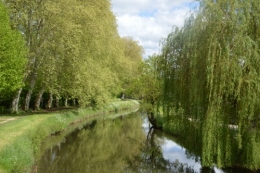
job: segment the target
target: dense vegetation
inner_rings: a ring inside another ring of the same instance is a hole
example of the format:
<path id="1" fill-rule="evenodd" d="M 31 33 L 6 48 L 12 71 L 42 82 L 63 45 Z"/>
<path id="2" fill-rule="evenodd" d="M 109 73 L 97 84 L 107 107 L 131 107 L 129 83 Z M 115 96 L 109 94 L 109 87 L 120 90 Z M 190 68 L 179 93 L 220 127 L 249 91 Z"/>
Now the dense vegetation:
<path id="1" fill-rule="evenodd" d="M 81 106 L 85 106 L 90 105 L 94 106 L 101 105 L 125 92 L 129 80 L 135 76 L 136 68 L 142 59 L 143 49 L 139 44 L 130 37 L 119 38 L 117 31 L 116 19 L 110 8 L 110 1 L 106 0 L 100 0 L 96 1 L 88 0 L 35 0 L 31 1 L 25 0 L 18 1 L 10 0 L 5 0 L 0 2 L 1 6 L 1 25 L 0 56 L 1 65 L 0 68 L 0 105 L 10 109 L 11 113 L 16 113 L 21 109 L 26 111 L 30 109 L 50 108 L 53 104 L 53 100 L 56 100 L 55 104 L 57 108 L 61 104 L 66 106 L 68 103 L 75 104 L 75 102 Z"/>
<path id="2" fill-rule="evenodd" d="M 152 62 L 156 60 L 154 79 L 160 89 L 160 94 L 156 100 L 158 106 L 162 106 L 165 118 L 163 127 L 167 129 L 175 134 L 186 138 L 190 143 L 193 137 L 198 137 L 192 142 L 201 154 L 203 166 L 211 166 L 214 162 L 220 167 L 239 165 L 254 170 L 260 168 L 260 140 L 260 110 L 259 108 L 260 102 L 259 98 L 260 94 L 260 27 L 260 1 L 256 0 L 239 1 L 221 0 L 216 1 L 210 0 L 202 0 L 200 3 L 200 8 L 187 19 L 184 26 L 180 28 L 175 27 L 162 44 L 161 54 L 153 57 L 153 59 L 147 60 Z M 238 125 L 238 130 L 230 130 L 230 127 L 237 128 L 229 124 Z"/>
<path id="3" fill-rule="evenodd" d="M 50 108 L 55 97 L 57 108 L 61 103 L 66 106 L 69 102 L 83 106 L 89 105 L 93 106 L 102 105 L 112 98 L 130 96 L 144 101 L 143 107 L 148 113 L 149 120 L 155 125 L 181 137 L 185 137 L 186 142 L 194 145 L 196 152 L 200 153 L 203 166 L 210 167 L 215 164 L 219 167 L 241 166 L 254 170 L 260 169 L 260 98 L 260 0 L 200 0 L 200 8 L 188 18 L 182 28 L 175 28 L 162 43 L 161 54 L 153 55 L 146 60 L 142 61 L 143 48 L 130 37 L 120 38 L 117 32 L 115 17 L 110 8 L 110 2 L 106 0 L 32 0 L 5 0 L 0 2 L 0 19 L 1 23 L 0 32 L 0 105 L 9 108 L 11 112 L 16 113 L 21 109 L 27 110 L 31 109 Z M 155 118 L 154 110 L 163 115 L 162 119 Z"/>
<path id="4" fill-rule="evenodd" d="M 15 91 L 21 87 L 22 87 L 22 79 L 24 70 L 24 66 L 26 62 L 26 49 L 23 38 L 19 32 L 11 29 L 10 23 L 7 11 L 3 5 L 4 4 L 0 3 L 0 39 L 1 37 L 0 44 L 0 95 L 0 99 L 4 97 L 8 98 L 9 94 Z"/>

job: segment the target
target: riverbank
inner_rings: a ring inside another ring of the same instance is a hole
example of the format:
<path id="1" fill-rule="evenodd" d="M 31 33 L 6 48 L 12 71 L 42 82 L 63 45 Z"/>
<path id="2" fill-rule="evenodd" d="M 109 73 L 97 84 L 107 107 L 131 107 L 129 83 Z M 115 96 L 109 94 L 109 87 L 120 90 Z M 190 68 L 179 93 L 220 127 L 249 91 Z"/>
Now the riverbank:
<path id="1" fill-rule="evenodd" d="M 138 108 L 139 104 L 137 101 L 130 100 L 128 101 L 117 101 L 110 104 L 101 109 L 95 110 L 91 108 L 79 109 L 76 110 L 74 109 L 67 112 L 58 113 L 58 112 L 46 114 L 41 114 L 26 116 L 19 117 L 15 116 L 9 117 L 9 119 L 14 118 L 14 120 L 10 121 L 0 124 L 0 173 L 9 173 L 13 172 L 18 173 L 23 173 L 30 172 L 32 167 L 40 156 L 41 150 L 41 146 L 44 140 L 49 136 L 58 134 L 73 126 L 76 128 L 78 124 L 83 121 L 85 122 L 93 120 L 93 117 L 99 117 L 107 114 L 113 112 L 117 113 L 122 110 Z"/>

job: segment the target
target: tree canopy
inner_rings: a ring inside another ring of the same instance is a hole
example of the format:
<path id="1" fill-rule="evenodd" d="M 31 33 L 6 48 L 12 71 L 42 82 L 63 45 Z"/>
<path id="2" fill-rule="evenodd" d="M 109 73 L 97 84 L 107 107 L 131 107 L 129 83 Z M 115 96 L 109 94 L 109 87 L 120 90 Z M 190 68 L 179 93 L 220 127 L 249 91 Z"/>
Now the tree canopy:
<path id="1" fill-rule="evenodd" d="M 24 71 L 25 71 L 26 56 L 27 50 L 25 46 L 25 43 L 22 37 L 20 32 L 11 28 L 10 23 L 9 17 L 6 9 L 3 3 L 1 1 L 0 3 L 0 58 L 0 100 L 3 99 L 10 98 L 10 94 L 18 89 L 23 86 Z"/>
<path id="2" fill-rule="evenodd" d="M 187 130 L 190 126 L 188 119 L 201 123 L 201 131 L 197 133 L 202 133 L 202 154 L 203 166 L 213 166 L 210 164 L 215 163 L 219 166 L 231 166 L 234 162 L 234 157 L 242 157 L 245 161 L 243 166 L 253 169 L 260 169 L 259 160 L 253 156 L 260 152 L 260 149 L 253 146 L 260 144 L 256 139 L 259 134 L 259 122 L 260 70 L 260 27 L 259 23 L 260 15 L 259 0 L 238 1 L 218 0 L 201 0 L 199 10 L 193 13 L 186 21 L 182 28 L 175 28 L 162 43 L 161 59 L 158 62 L 158 66 L 162 67 L 157 74 L 162 77 L 162 88 L 161 86 L 162 98 L 160 101 L 163 105 L 164 113 L 168 118 L 168 120 L 175 123 L 170 125 L 180 134 L 186 134 Z M 233 138 L 237 138 L 237 148 L 242 154 L 239 156 L 232 155 L 230 151 L 235 149 L 231 147 Z M 236 124 L 239 126 L 237 137 L 233 136 L 228 129 L 228 124 Z M 222 143 L 224 138 L 225 144 Z"/>
<path id="3" fill-rule="evenodd" d="M 65 101 L 77 102 L 80 106 L 95 105 L 101 105 L 118 95 L 125 90 L 126 75 L 128 80 L 134 77 L 138 65 L 142 60 L 143 48 L 134 40 L 130 37 L 121 38 L 117 31 L 116 19 L 111 10 L 111 5 L 109 0 L 99 0 L 94 2 L 91 0 L 78 1 L 80 0 L 57 0 L 52 1 L 48 0 L 35 0 L 31 1 L 25 0 L 18 1 L 6 0 L 4 2 L 8 9 L 11 22 L 11 28 L 18 30 L 22 33 L 28 53 L 22 54 L 19 49 L 15 49 L 21 56 L 26 54 L 27 63 L 25 68 L 18 68 L 24 72 L 22 76 L 24 79 L 24 87 L 20 84 L 11 91 L 17 91 L 11 94 L 13 98 L 11 112 L 18 112 L 18 108 L 21 107 L 26 110 L 33 108 L 39 109 L 40 103 L 44 101 L 45 107 L 50 107 L 54 96 L 56 106 L 59 106 L 61 100 Z M 50 98 L 48 106 L 47 105 L 48 96 Z M 16 63 L 23 64 L 16 61 Z"/>

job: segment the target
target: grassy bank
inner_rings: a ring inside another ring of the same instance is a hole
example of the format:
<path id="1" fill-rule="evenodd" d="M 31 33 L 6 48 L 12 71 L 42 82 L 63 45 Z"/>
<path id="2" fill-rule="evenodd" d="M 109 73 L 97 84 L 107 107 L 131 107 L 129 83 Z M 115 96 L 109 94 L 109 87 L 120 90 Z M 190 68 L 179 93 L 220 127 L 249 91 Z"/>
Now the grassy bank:
<path id="1" fill-rule="evenodd" d="M 51 135 L 60 133 L 71 127 L 76 125 L 83 121 L 87 121 L 92 119 L 96 116 L 101 116 L 110 112 L 117 112 L 121 110 L 129 109 L 137 107 L 139 105 L 137 101 L 118 101 L 110 104 L 106 106 L 102 109 L 94 110 L 90 108 L 73 110 L 66 112 L 61 113 L 41 114 L 19 117 L 4 117 L 5 121 L 7 119 L 15 118 L 16 119 L 0 124 L 0 173 L 23 173 L 30 172 L 32 167 L 40 156 L 41 150 L 41 145 L 46 138 Z"/>

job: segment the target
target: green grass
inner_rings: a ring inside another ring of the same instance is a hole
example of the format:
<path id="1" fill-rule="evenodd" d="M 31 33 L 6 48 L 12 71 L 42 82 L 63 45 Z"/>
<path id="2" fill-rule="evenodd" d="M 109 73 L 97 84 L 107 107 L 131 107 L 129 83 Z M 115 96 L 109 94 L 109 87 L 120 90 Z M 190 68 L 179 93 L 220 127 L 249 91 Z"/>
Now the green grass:
<path id="1" fill-rule="evenodd" d="M 102 109 L 94 110 L 90 108 L 71 110 L 67 112 L 46 114 L 39 114 L 19 117 L 15 116 L 8 116 L 0 117 L 0 122 L 12 118 L 17 118 L 14 120 L 10 121 L 0 124 L 0 173 L 22 173 L 31 172 L 32 166 L 36 163 L 42 152 L 42 144 L 45 139 L 50 136 L 50 135 L 68 131 L 71 127 L 76 128 L 81 122 L 85 122 L 89 121 L 94 118 L 106 114 L 110 112 L 115 112 L 129 108 L 133 108 L 139 106 L 138 102 L 134 101 L 117 101 L 106 106 Z"/>

